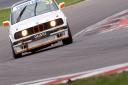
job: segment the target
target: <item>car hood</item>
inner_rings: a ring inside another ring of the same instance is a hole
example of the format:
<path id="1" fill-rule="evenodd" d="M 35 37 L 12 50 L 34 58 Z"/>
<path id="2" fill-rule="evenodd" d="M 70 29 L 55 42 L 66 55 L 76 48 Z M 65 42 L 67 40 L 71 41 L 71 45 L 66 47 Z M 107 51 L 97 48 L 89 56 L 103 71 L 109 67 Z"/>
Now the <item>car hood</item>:
<path id="1" fill-rule="evenodd" d="M 19 22 L 11 26 L 10 29 L 11 33 L 14 33 L 19 31 L 24 30 L 26 29 L 37 25 L 40 24 L 50 21 L 60 18 L 65 18 L 63 13 L 59 10 L 58 11 L 54 11 L 50 12 L 40 15 L 27 19 Z"/>

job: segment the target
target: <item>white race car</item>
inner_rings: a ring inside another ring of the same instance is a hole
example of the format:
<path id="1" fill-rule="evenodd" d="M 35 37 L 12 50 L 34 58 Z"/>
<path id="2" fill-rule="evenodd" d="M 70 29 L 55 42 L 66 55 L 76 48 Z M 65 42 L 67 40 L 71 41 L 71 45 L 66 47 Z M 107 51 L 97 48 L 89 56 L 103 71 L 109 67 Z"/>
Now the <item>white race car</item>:
<path id="1" fill-rule="evenodd" d="M 13 54 L 14 58 L 18 58 L 22 56 L 23 53 L 28 52 L 33 52 L 39 49 L 40 48 L 49 46 L 59 41 L 62 41 L 64 45 L 71 44 L 73 41 L 69 26 L 68 27 L 67 19 L 61 10 L 64 6 L 64 2 L 58 5 L 55 0 L 24 0 L 26 1 L 22 1 L 15 4 L 11 7 L 11 12 L 10 21 L 7 21 L 3 22 L 3 25 L 6 26 L 10 26 L 9 32 L 9 36 Z"/>

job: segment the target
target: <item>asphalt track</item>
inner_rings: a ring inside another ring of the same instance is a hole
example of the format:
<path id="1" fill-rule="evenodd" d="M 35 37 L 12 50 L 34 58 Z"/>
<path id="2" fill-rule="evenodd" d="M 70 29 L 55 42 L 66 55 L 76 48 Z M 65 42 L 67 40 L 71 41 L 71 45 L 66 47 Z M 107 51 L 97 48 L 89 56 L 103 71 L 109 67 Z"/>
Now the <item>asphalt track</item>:
<path id="1" fill-rule="evenodd" d="M 21 0 L 0 0 L 0 8 L 10 7 L 11 6 L 15 3 Z"/>
<path id="2" fill-rule="evenodd" d="M 45 51 L 41 51 L 35 54 L 26 56 L 23 58 L 15 60 L 12 56 L 10 46 L 8 39 L 8 36 L 7 29 L 3 29 L 1 26 L 0 33 L 0 81 L 0 85 L 9 85 L 13 84 L 18 83 L 35 80 L 45 78 L 63 75 L 71 73 L 74 73 L 88 70 L 95 69 L 111 65 L 113 65 L 121 63 L 128 62 L 128 31 L 127 29 L 122 29 L 115 31 L 99 34 L 95 33 L 95 32 L 88 35 L 85 33 L 81 33 L 82 36 L 78 38 L 74 38 L 74 43 L 70 45 L 66 46 L 55 47 L 54 49 L 49 49 Z M 85 28 L 102 20 L 107 17 L 124 10 L 128 8 L 128 0 L 90 0 L 65 8 L 64 11 L 69 19 L 69 22 L 73 35 Z M 11 0 L 11 2 L 8 0 L 0 0 L 0 7 L 10 6 L 12 3 L 16 1 L 17 0 Z"/>

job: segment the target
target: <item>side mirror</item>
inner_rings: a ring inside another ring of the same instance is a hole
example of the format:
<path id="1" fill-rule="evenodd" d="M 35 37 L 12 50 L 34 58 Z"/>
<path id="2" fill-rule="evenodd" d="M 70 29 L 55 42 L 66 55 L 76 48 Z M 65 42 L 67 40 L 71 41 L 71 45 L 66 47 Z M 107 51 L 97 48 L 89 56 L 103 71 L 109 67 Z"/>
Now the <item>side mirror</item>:
<path id="1" fill-rule="evenodd" d="M 9 27 L 10 26 L 10 22 L 8 21 L 4 21 L 3 24 L 4 27 Z"/>
<path id="2" fill-rule="evenodd" d="M 62 9 L 65 7 L 65 2 L 61 2 L 63 3 L 59 3 L 59 8 Z"/>

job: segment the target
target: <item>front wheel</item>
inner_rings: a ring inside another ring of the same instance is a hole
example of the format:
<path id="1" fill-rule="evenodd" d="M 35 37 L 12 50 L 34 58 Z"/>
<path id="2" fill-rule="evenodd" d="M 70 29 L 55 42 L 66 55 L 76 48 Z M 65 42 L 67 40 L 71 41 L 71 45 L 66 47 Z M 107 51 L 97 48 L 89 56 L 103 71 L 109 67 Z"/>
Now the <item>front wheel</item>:
<path id="1" fill-rule="evenodd" d="M 62 41 L 64 45 L 67 45 L 73 43 L 72 35 L 69 27 L 68 28 L 68 35 L 69 37 L 63 40 Z"/>
<path id="2" fill-rule="evenodd" d="M 11 42 L 11 47 L 13 56 L 15 59 L 20 58 L 22 57 L 22 53 L 18 54 L 15 53 L 12 43 Z"/>

